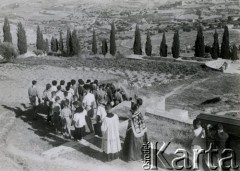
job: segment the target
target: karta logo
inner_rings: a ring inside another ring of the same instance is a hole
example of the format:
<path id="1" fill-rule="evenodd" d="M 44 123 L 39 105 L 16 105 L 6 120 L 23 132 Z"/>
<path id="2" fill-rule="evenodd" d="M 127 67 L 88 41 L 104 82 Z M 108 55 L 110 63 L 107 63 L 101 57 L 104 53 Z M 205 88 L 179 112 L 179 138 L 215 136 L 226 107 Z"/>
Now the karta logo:
<path id="1" fill-rule="evenodd" d="M 206 166 L 211 170 L 215 170 L 219 168 L 229 170 L 229 169 L 238 170 L 239 166 L 236 163 L 236 156 L 235 152 L 231 149 L 225 149 L 220 152 L 216 149 L 212 149 L 212 144 L 210 144 L 209 149 L 206 150 L 202 149 L 193 149 L 192 152 L 192 160 L 190 159 L 188 150 L 182 149 L 176 149 L 175 153 L 174 153 L 177 157 L 172 159 L 171 161 L 168 161 L 164 155 L 165 151 L 169 147 L 170 143 L 170 142 L 167 143 L 163 142 L 162 146 L 161 146 L 158 151 L 158 142 L 152 143 L 153 142 L 148 142 L 145 144 L 143 144 L 143 169 L 146 170 L 158 170 L 158 161 L 160 161 L 162 166 L 166 169 L 171 170 L 180 170 L 184 169 L 193 170 L 198 170 L 201 163 L 200 158 L 204 157 L 206 162 Z M 215 160 L 216 162 L 213 161 Z"/>

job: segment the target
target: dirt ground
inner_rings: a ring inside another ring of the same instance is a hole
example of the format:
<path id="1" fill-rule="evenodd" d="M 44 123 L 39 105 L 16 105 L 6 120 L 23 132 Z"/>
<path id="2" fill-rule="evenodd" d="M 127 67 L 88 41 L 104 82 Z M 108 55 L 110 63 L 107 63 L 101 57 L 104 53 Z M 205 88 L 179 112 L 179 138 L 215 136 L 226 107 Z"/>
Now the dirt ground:
<path id="1" fill-rule="evenodd" d="M 59 81 L 62 79 L 66 80 L 77 79 L 97 79 L 100 81 L 117 79 L 126 85 L 133 77 L 141 78 L 142 73 L 135 71 L 127 71 L 124 73 L 121 69 L 117 70 L 105 70 L 101 68 L 91 69 L 87 67 L 60 67 L 57 63 L 66 63 L 65 59 L 59 60 L 52 58 L 43 65 L 38 63 L 39 59 L 31 59 L 36 64 L 19 62 L 12 64 L 0 64 L 0 100 L 0 125 L 2 125 L 0 132 L 0 165 L 9 170 L 94 170 L 98 167 L 98 170 L 138 170 L 142 169 L 142 162 L 133 162 L 127 163 L 119 159 L 115 161 L 106 163 L 102 159 L 100 141 L 95 138 L 89 139 L 90 146 L 79 147 L 79 145 L 73 144 L 59 135 L 55 135 L 52 127 L 47 125 L 45 119 L 47 117 L 39 112 L 38 120 L 34 121 L 28 108 L 29 102 L 27 95 L 27 88 L 30 86 L 33 79 L 37 80 L 39 89 L 42 92 L 46 84 L 55 79 Z M 170 95 L 166 100 L 166 109 L 174 108 L 187 109 L 192 117 L 194 117 L 206 108 L 222 110 L 228 110 L 232 108 L 239 111 L 239 83 L 240 79 L 238 75 L 223 74 L 213 72 L 207 74 L 205 78 L 186 77 L 183 79 L 173 78 L 169 79 L 169 75 L 164 73 L 158 78 L 165 82 L 158 82 L 158 84 L 153 84 L 156 80 L 153 73 L 144 72 L 149 79 L 145 80 L 147 84 L 151 84 L 151 86 L 139 87 L 135 85 L 132 89 L 127 88 L 130 95 L 136 94 L 152 102 L 157 101 L 157 97 L 168 94 Z M 185 142 L 190 142 L 191 138 L 191 128 L 183 128 L 177 125 L 172 125 L 165 121 L 149 119 L 147 123 L 149 127 L 149 135 L 151 140 L 160 141 L 167 139 L 174 140 L 173 148 L 178 147 L 185 147 L 189 145 Z M 218 104 L 207 106 L 198 105 L 212 96 L 219 96 L 224 99 Z M 57 66 L 50 65 L 53 60 Z M 176 91 L 172 91 L 177 87 Z"/>

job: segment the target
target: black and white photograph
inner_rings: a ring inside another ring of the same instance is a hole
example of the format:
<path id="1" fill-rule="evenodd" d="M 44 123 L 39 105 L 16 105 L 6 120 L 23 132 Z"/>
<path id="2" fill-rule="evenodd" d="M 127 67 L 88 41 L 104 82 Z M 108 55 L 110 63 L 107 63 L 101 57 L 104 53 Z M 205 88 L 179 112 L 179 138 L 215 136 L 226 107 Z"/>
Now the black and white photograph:
<path id="1" fill-rule="evenodd" d="M 170 171 L 240 171 L 240 0 L 0 0 L 0 171 L 142 171 L 149 170 Z"/>

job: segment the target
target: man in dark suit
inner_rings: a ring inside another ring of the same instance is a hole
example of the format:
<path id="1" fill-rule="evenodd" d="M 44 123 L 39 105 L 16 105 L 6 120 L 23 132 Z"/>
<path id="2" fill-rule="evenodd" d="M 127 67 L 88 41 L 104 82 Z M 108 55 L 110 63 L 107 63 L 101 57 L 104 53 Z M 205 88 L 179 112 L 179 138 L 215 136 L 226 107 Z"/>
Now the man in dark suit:
<path id="1" fill-rule="evenodd" d="M 227 133 L 223 130 L 223 126 L 222 124 L 218 124 L 218 130 L 216 140 L 216 144 L 219 151 L 222 152 L 226 147 L 226 143 L 229 137 L 228 133 Z"/>
<path id="2" fill-rule="evenodd" d="M 218 162 L 221 158 L 226 157 L 227 154 L 226 153 L 222 153 L 223 151 L 226 147 L 226 143 L 229 137 L 228 133 L 225 132 L 223 128 L 223 125 L 222 124 L 218 124 L 217 127 L 216 145 L 216 146 L 218 150 Z M 219 166 L 219 171 L 225 170 L 224 167 L 225 166 Z"/>

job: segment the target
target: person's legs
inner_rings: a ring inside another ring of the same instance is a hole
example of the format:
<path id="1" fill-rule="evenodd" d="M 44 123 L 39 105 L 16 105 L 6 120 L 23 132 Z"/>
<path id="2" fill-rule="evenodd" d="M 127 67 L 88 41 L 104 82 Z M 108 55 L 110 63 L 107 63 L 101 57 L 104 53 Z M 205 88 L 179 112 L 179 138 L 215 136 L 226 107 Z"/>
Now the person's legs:
<path id="1" fill-rule="evenodd" d="M 86 120 L 87 125 L 90 131 L 90 133 L 93 133 L 94 132 L 93 129 L 92 121 L 90 115 L 91 117 L 91 111 L 90 109 L 87 113 Z"/>
<path id="2" fill-rule="evenodd" d="M 66 120 L 66 131 L 69 137 L 71 138 L 72 137 L 71 132 L 71 121 L 70 120 Z"/>
<path id="3" fill-rule="evenodd" d="M 82 127 L 81 128 L 81 140 L 85 135 L 85 126 L 84 126 Z"/>
<path id="4" fill-rule="evenodd" d="M 81 128 L 75 128 L 76 138 L 77 141 L 81 140 L 82 136 L 81 138 Z"/>
<path id="5" fill-rule="evenodd" d="M 32 107 L 32 111 L 33 119 L 36 119 L 36 111 L 37 113 L 36 108 L 37 104 L 36 99 L 37 101 L 36 97 L 30 97 L 30 103 Z"/>
<path id="6" fill-rule="evenodd" d="M 101 123 L 100 122 L 96 122 L 98 123 L 94 124 L 94 127 L 95 135 L 99 135 L 97 136 L 102 137 L 101 127 Z"/>
<path id="7" fill-rule="evenodd" d="M 62 120 L 59 114 L 58 119 L 58 131 L 61 133 L 63 133 L 63 127 Z"/>
<path id="8" fill-rule="evenodd" d="M 47 122 L 48 124 L 51 120 L 51 109 L 52 103 L 51 105 L 50 101 L 47 107 Z"/>

